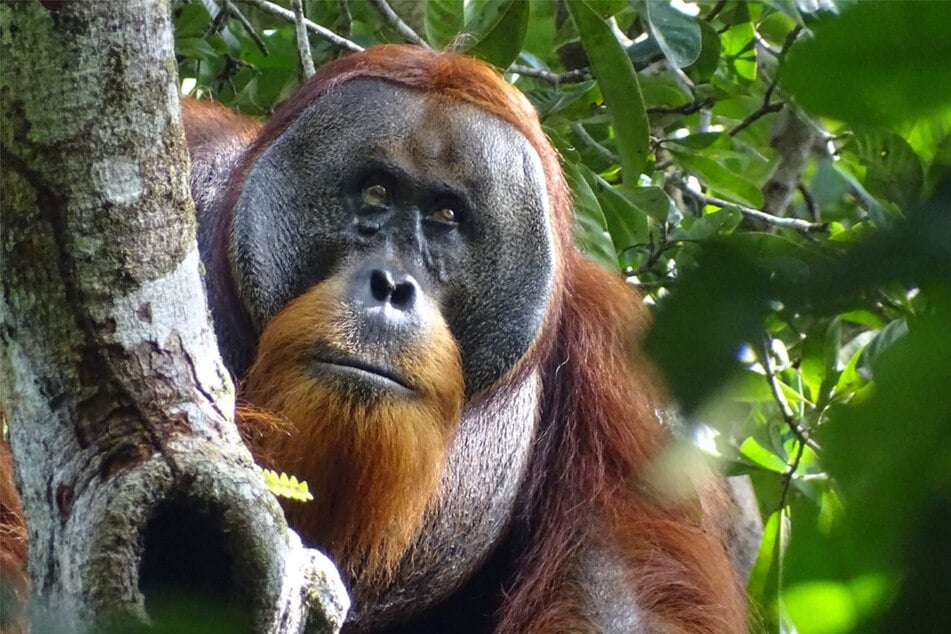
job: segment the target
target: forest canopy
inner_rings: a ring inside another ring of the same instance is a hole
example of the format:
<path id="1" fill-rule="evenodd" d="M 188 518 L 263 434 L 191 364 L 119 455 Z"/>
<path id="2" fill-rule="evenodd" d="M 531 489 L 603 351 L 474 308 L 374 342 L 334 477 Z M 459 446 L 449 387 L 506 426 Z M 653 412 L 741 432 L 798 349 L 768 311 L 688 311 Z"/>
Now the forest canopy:
<path id="1" fill-rule="evenodd" d="M 730 473 L 751 475 L 766 531 L 749 587 L 767 632 L 937 631 L 951 616 L 935 588 L 948 587 L 950 550 L 940 535 L 951 519 L 951 418 L 951 330 L 951 37 L 951 4 L 940 2 L 847 2 L 820 0 L 744 2 L 433 0 L 427 2 L 306 0 L 302 6 L 312 63 L 317 66 L 354 48 L 401 41 L 456 49 L 487 60 L 530 97 L 562 159 L 577 211 L 577 246 L 602 265 L 625 275 L 657 310 L 648 345 L 683 411 L 692 437 Z M 299 47 L 292 3 L 202 1 L 175 3 L 176 47 L 184 93 L 214 99 L 253 115 L 264 116 L 297 88 L 310 63 Z"/>

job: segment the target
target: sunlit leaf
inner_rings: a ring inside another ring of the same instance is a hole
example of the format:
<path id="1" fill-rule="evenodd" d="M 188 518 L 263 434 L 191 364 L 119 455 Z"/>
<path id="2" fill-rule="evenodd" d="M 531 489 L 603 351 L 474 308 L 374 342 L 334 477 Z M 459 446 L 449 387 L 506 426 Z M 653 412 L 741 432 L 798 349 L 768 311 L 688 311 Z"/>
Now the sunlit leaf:
<path id="1" fill-rule="evenodd" d="M 719 163 L 701 153 L 671 147 L 670 151 L 685 168 L 703 180 L 706 185 L 713 189 L 725 198 L 755 208 L 760 208 L 763 204 L 763 195 L 757 186 L 739 174 L 724 167 Z"/>

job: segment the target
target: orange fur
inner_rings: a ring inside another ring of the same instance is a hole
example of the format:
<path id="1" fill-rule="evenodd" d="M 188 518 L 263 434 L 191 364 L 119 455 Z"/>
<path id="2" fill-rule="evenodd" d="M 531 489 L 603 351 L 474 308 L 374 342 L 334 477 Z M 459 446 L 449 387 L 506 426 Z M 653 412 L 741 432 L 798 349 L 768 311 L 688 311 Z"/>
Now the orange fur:
<path id="1" fill-rule="evenodd" d="M 535 474 L 537 537 L 510 598 L 498 633 L 540 633 L 573 629 L 584 632 L 596 631 L 585 621 L 582 589 L 574 573 L 591 542 L 613 548 L 628 571 L 627 580 L 651 619 L 650 630 L 682 634 L 735 634 L 745 630 L 745 595 L 728 558 L 722 522 L 725 514 L 719 484 L 712 480 L 681 483 L 696 494 L 685 499 L 668 499 L 648 477 L 648 469 L 673 442 L 657 417 L 658 391 L 652 368 L 636 349 L 636 341 L 647 322 L 645 312 L 628 286 L 574 252 L 569 258 L 568 286 L 562 326 L 556 338 L 553 362 L 562 366 L 549 387 L 547 424 L 561 428 L 539 445 L 541 467 Z M 685 474 L 665 473 L 665 478 L 684 479 Z"/>
<path id="2" fill-rule="evenodd" d="M 0 633 L 5 634 L 20 634 L 28 630 L 25 623 L 30 584 L 26 572 L 27 548 L 27 533 L 18 496 L 13 479 L 13 460 L 6 440 L 0 439 L 0 602 L 2 606 L 0 613 Z"/>
<path id="3" fill-rule="evenodd" d="M 727 555 L 717 483 L 684 483 L 697 493 L 689 499 L 665 500 L 646 478 L 653 464 L 673 442 L 657 417 L 658 389 L 652 369 L 636 351 L 636 340 L 648 320 L 636 294 L 619 279 L 595 266 L 573 248 L 573 211 L 557 153 L 548 141 L 530 102 L 489 65 L 463 56 L 402 45 L 383 45 L 329 63 L 274 116 L 245 155 L 236 176 L 241 180 L 259 155 L 315 100 L 353 77 L 373 77 L 477 106 L 511 124 L 533 144 L 544 166 L 557 258 L 553 295 L 541 334 L 519 367 L 541 366 L 545 386 L 539 436 L 529 468 L 525 534 L 516 576 L 507 582 L 496 632 L 515 634 L 572 630 L 596 631 L 585 611 L 586 583 L 576 575 L 591 544 L 611 545 L 627 568 L 627 585 L 633 588 L 653 630 L 685 634 L 732 634 L 745 630 L 745 595 Z M 225 214 L 233 207 L 233 198 L 224 203 Z"/>
<path id="4" fill-rule="evenodd" d="M 523 373 L 540 368 L 543 385 L 542 405 L 520 510 L 508 538 L 517 548 L 513 575 L 503 580 L 496 632 L 514 634 L 596 630 L 585 609 L 586 580 L 578 575 L 592 544 L 610 547 L 627 572 L 622 582 L 634 589 L 652 630 L 682 634 L 733 634 L 744 631 L 744 595 L 728 559 L 717 483 L 690 483 L 696 495 L 666 500 L 649 479 L 649 469 L 672 441 L 657 419 L 657 390 L 649 364 L 631 350 L 647 319 L 636 295 L 623 282 L 584 259 L 572 246 L 573 212 L 559 161 L 527 99 L 487 64 L 458 55 L 389 44 L 338 60 L 321 69 L 259 133 L 259 125 L 212 105 L 184 102 L 185 123 L 193 162 L 204 170 L 192 185 L 210 250 L 208 286 L 214 305 L 248 336 L 229 343 L 254 348 L 254 335 L 236 295 L 227 257 L 231 218 L 245 176 L 259 155 L 316 99 L 352 77 L 373 77 L 475 105 L 511 124 L 533 144 L 544 167 L 557 256 L 553 295 L 541 334 L 516 369 Z M 396 365 L 419 392 L 417 398 L 370 396 L 334 382 L 317 381 L 308 367 L 315 343 L 372 357 L 373 351 L 352 336 L 347 308 L 342 301 L 342 277 L 336 276 L 299 296 L 267 324 L 257 344 L 256 358 L 242 385 L 240 421 L 258 459 L 308 480 L 317 498 L 309 504 L 287 503 L 288 519 L 308 542 L 323 545 L 347 573 L 367 585 L 384 583 L 419 531 L 426 507 L 439 499 L 439 481 L 462 408 L 464 389 L 458 349 L 441 317 L 434 313 L 426 332 L 404 346 Z M 3 545 L 5 582 L 9 563 L 22 570 L 25 548 L 20 511 L 8 502 L 11 486 L 3 489 Z M 210 182 L 217 188 L 212 196 L 202 189 Z"/>
<path id="5" fill-rule="evenodd" d="M 241 422 L 259 436 L 255 449 L 277 468 L 307 480 L 316 498 L 309 505 L 287 504 L 288 519 L 308 542 L 324 545 L 350 575 L 359 572 L 362 584 L 385 581 L 419 529 L 425 509 L 435 497 L 446 456 L 462 408 L 463 382 L 458 348 L 436 310 L 429 330 L 404 350 L 395 363 L 418 394 L 412 397 L 370 395 L 352 391 L 345 385 L 316 377 L 307 364 L 317 343 L 372 361 L 374 351 L 355 337 L 350 327 L 352 321 L 343 302 L 340 277 L 331 278 L 297 298 L 268 323 L 260 339 L 257 358 L 246 378 L 242 397 L 255 407 L 240 410 Z M 267 412 L 274 412 L 294 427 L 291 435 L 269 423 Z"/>

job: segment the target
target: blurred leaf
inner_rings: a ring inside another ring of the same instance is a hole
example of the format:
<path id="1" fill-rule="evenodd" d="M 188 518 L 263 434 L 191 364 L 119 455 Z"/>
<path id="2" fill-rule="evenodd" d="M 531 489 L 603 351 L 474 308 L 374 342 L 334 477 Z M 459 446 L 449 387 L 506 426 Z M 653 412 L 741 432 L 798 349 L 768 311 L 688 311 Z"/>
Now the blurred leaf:
<path id="1" fill-rule="evenodd" d="M 874 366 L 881 355 L 904 336 L 907 335 L 908 330 L 907 321 L 904 319 L 896 319 L 888 324 L 879 332 L 874 337 L 862 351 L 861 366 L 870 368 Z"/>
<path id="2" fill-rule="evenodd" d="M 670 198 L 662 188 L 658 187 L 640 187 L 629 191 L 624 194 L 626 199 L 644 214 L 661 223 L 667 222 L 670 216 L 671 210 L 673 204 Z"/>
<path id="3" fill-rule="evenodd" d="M 833 388 L 838 374 L 836 367 L 836 355 L 842 330 L 841 320 L 836 317 L 827 321 L 820 321 L 815 328 L 809 331 L 803 341 L 800 363 L 800 374 L 807 388 L 811 400 L 816 403 L 818 407 L 823 407 Z"/>
<path id="4" fill-rule="evenodd" d="M 920 159 L 905 140 L 893 133 L 858 128 L 842 151 L 854 153 L 866 168 L 865 185 L 872 194 L 894 202 L 904 208 L 909 208 L 918 203 L 922 191 L 924 176 Z"/>
<path id="5" fill-rule="evenodd" d="M 951 37 L 947 26 L 951 23 L 951 3 L 938 1 L 917 2 L 863 2 L 847 8 L 840 17 L 829 17 L 814 26 L 815 37 L 800 40 L 791 50 L 781 77 L 782 84 L 806 108 L 812 112 L 856 124 L 893 126 L 931 114 L 951 103 Z"/>
<path id="6" fill-rule="evenodd" d="M 208 11 L 200 2 L 187 3 L 189 4 L 180 5 L 174 10 L 175 22 L 175 37 L 183 39 L 203 37 L 207 30 L 211 20 L 211 17 Z"/>
<path id="7" fill-rule="evenodd" d="M 767 311 L 768 283 L 762 272 L 739 250 L 727 243 L 713 242 L 706 246 L 698 268 L 683 276 L 676 291 L 658 305 L 657 319 L 647 337 L 645 348 L 661 369 L 681 406 L 688 415 L 716 390 L 725 385 L 741 367 L 737 357 L 743 343 L 758 340 Z"/>
<path id="8" fill-rule="evenodd" d="M 783 603 L 796 624 L 798 631 L 804 634 L 843 634 L 851 631 L 858 623 L 860 617 L 856 613 L 851 583 L 819 580 L 795 584 L 783 591 Z"/>
<path id="9" fill-rule="evenodd" d="M 785 545 L 789 538 L 788 533 L 788 519 L 783 511 L 773 511 L 769 516 L 764 524 L 763 537 L 758 557 L 750 576 L 748 587 L 753 596 L 767 600 L 772 603 L 779 590 L 781 565 Z"/>
<path id="10" fill-rule="evenodd" d="M 609 27 L 586 2 L 580 0 L 567 5 L 577 28 L 594 73 L 598 80 L 608 109 L 610 113 L 624 175 L 624 186 L 626 190 L 634 189 L 647 161 L 649 141 L 648 130 L 648 121 L 636 74 L 630 60 Z"/>
<path id="11" fill-rule="evenodd" d="M 205 38 L 186 38 L 182 39 L 176 39 L 175 46 L 177 55 L 200 59 L 208 59 L 216 57 L 218 53 L 210 43 Z"/>

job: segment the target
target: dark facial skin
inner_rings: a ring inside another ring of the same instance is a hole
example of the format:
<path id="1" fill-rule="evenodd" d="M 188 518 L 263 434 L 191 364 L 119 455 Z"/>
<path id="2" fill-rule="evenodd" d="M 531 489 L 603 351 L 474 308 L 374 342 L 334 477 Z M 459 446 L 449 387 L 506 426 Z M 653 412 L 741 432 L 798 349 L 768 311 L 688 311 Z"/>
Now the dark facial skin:
<path id="1" fill-rule="evenodd" d="M 414 302 L 420 298 L 440 309 L 461 349 L 468 396 L 494 384 L 523 356 L 536 338 L 548 306 L 555 266 L 544 178 L 538 156 L 528 142 L 511 125 L 473 106 L 425 94 L 378 79 L 357 77 L 341 85 L 312 104 L 276 141 L 266 148 L 249 171 L 235 210 L 231 258 L 237 288 L 257 330 L 290 300 L 340 270 L 354 271 L 354 291 L 348 300 L 363 305 L 381 301 L 395 309 L 368 330 L 383 339 L 413 336 Z"/>

